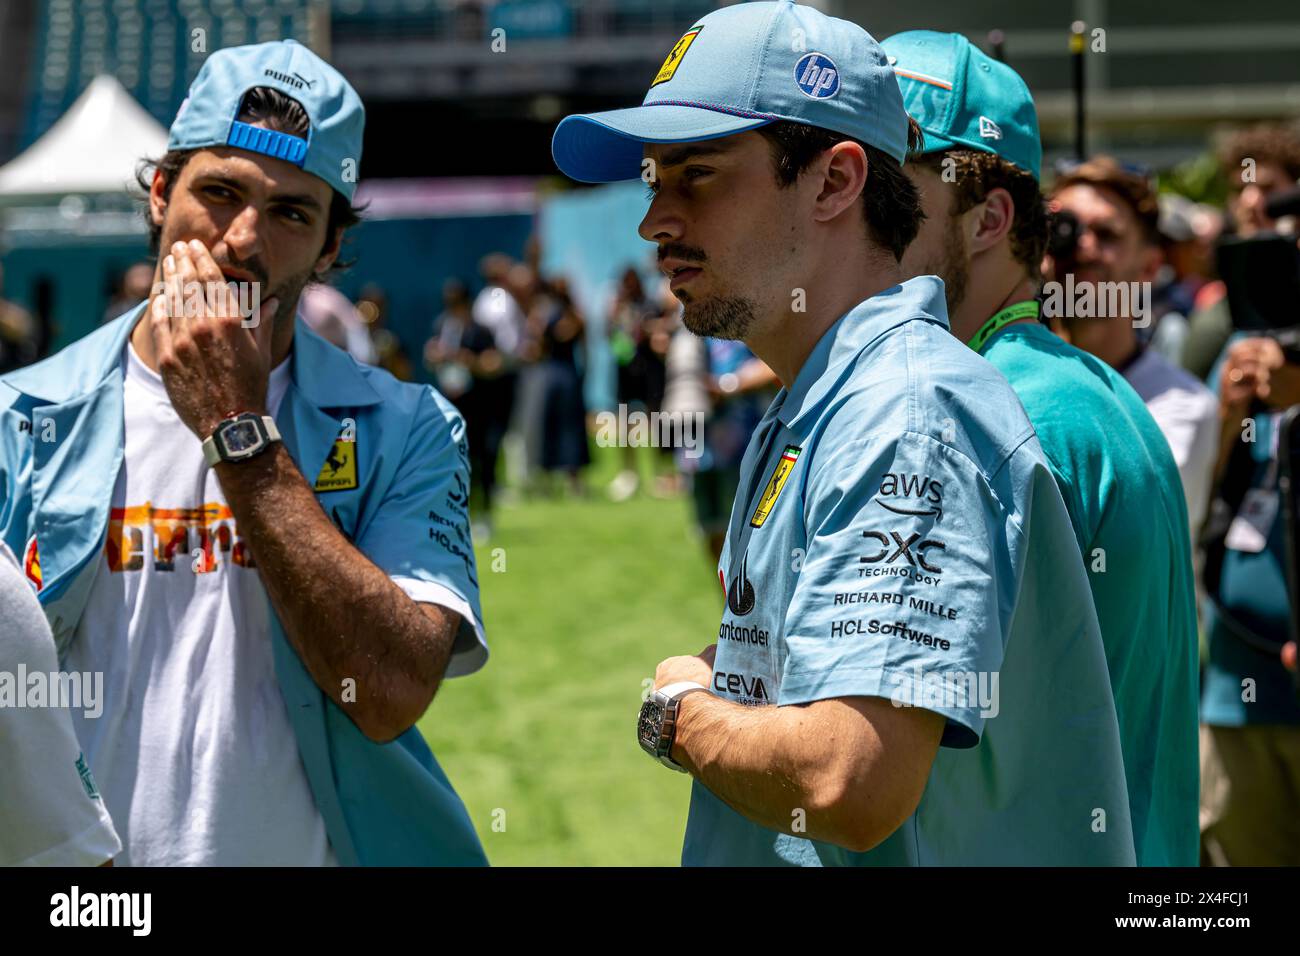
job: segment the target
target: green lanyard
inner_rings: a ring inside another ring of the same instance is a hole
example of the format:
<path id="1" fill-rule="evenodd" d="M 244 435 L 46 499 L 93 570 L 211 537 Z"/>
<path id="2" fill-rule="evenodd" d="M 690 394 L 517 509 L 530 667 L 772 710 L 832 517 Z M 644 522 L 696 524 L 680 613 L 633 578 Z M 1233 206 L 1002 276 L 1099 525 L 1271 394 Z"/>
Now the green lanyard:
<path id="1" fill-rule="evenodd" d="M 1014 304 L 1001 310 L 987 320 L 969 341 L 968 345 L 978 353 L 990 338 L 1010 323 L 1029 317 L 1037 318 L 1039 314 L 1039 304 L 1035 299 Z"/>

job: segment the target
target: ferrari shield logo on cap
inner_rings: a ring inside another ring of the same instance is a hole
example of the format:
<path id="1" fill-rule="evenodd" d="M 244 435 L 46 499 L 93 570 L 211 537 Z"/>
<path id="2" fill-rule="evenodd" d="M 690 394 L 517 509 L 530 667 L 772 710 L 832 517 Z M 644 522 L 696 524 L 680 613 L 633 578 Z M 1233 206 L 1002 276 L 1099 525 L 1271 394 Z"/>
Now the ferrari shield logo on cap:
<path id="1" fill-rule="evenodd" d="M 701 31 L 703 27 L 695 27 L 682 36 L 671 51 L 651 84 L 652 87 L 661 83 L 671 80 L 690 46 Z"/>
<path id="2" fill-rule="evenodd" d="M 775 504 L 799 456 L 801 450 L 799 446 L 790 445 L 786 447 L 766 487 L 750 522 L 752 527 L 759 528 L 763 525 Z"/>
<path id="3" fill-rule="evenodd" d="M 335 441 L 314 485 L 315 492 L 327 492 L 353 490 L 359 487 L 356 457 L 357 443 L 355 439 L 340 438 Z"/>

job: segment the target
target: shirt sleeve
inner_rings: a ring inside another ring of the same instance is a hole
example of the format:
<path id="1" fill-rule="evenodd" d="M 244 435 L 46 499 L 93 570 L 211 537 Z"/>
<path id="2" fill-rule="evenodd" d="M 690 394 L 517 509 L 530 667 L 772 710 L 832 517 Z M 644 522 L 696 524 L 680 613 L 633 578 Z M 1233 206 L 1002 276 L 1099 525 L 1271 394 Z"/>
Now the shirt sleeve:
<path id="1" fill-rule="evenodd" d="M 1172 389 L 1148 403 L 1148 408 L 1168 442 L 1181 478 L 1192 527 L 1197 529 L 1204 518 L 1212 486 L 1214 461 L 1217 455 L 1218 436 L 1217 403 L 1209 392 Z"/>
<path id="2" fill-rule="evenodd" d="M 1003 660 L 1007 616 L 1000 611 L 1015 604 L 1015 572 L 1006 542 L 1011 520 L 977 466 L 960 452 L 926 435 L 908 432 L 896 437 L 864 439 L 842 445 L 811 469 L 805 499 L 808 544 L 786 623 L 787 652 L 777 703 L 794 704 L 836 697 L 864 696 L 889 698 L 897 706 L 920 706 L 946 717 L 943 745 L 968 748 L 978 742 L 988 710 L 981 702 Z"/>
<path id="3" fill-rule="evenodd" d="M 455 409 L 429 389 L 425 393 L 396 475 L 372 519 L 356 543 L 360 549 L 415 601 L 440 605 L 462 616 L 446 677 L 462 676 L 478 670 L 487 661 L 488 651 L 480 607 L 479 588 L 469 520 L 469 471 L 464 421 Z"/>
<path id="4" fill-rule="evenodd" d="M 77 741 L 70 714 L 65 708 L 45 706 L 23 707 L 8 698 L 27 693 L 27 681 L 18 682 L 19 676 L 48 678 L 59 671 L 53 638 L 38 604 L 5 546 L 0 547 L 0 624 L 0 769 L 0 866 L 100 866 L 123 849 Z"/>

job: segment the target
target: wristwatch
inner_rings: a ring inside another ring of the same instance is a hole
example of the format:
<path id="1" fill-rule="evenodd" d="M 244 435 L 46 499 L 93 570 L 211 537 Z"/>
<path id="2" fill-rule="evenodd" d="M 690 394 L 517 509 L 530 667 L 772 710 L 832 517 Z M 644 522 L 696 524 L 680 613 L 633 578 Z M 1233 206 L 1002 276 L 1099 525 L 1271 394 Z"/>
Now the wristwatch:
<path id="1" fill-rule="evenodd" d="M 205 460 L 210 467 L 224 461 L 242 461 L 253 457 L 268 449 L 273 442 L 281 441 L 281 436 L 272 416 L 261 416 L 251 413 L 242 413 L 221 422 L 210 436 L 202 442 Z"/>
<path id="2" fill-rule="evenodd" d="M 641 747 L 665 766 L 681 772 L 686 772 L 685 768 L 673 761 L 670 756 L 676 733 L 676 723 L 680 699 L 695 691 L 707 691 L 706 687 L 691 681 L 682 681 L 667 685 L 654 693 L 641 707 L 638 724 L 638 737 Z"/>

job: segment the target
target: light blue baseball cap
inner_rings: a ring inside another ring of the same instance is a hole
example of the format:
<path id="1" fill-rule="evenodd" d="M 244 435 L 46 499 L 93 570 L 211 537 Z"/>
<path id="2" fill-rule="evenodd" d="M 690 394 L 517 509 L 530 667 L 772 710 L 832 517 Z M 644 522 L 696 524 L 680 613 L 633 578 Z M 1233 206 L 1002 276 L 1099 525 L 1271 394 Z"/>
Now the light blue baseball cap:
<path id="1" fill-rule="evenodd" d="M 639 107 L 565 117 L 555 131 L 551 148 L 556 165 L 572 179 L 587 182 L 610 182 L 641 177 L 644 143 L 680 143 L 724 137 L 782 120 L 833 130 L 879 149 L 902 163 L 907 151 L 909 121 L 895 77 L 879 44 L 860 26 L 788 0 L 736 3 L 703 16 L 673 47 Z"/>
<path id="2" fill-rule="evenodd" d="M 183 150 L 214 146 L 233 146 L 289 162 L 322 179 L 351 202 L 354 195 L 361 157 L 365 110 L 357 93 L 338 71 L 305 47 L 290 39 L 223 49 L 211 54 L 197 74 L 170 128 L 168 150 Z M 307 139 L 246 124 L 236 119 L 247 90 L 261 86 L 276 89 L 300 103 L 311 121 Z"/>
<path id="3" fill-rule="evenodd" d="M 921 126 L 925 137 L 924 154 L 962 148 L 993 153 L 1040 178 L 1042 148 L 1034 102 L 1026 83 L 1011 67 L 984 54 L 961 34 L 918 30 L 895 34 L 881 43 L 896 73 L 906 108 Z"/>

